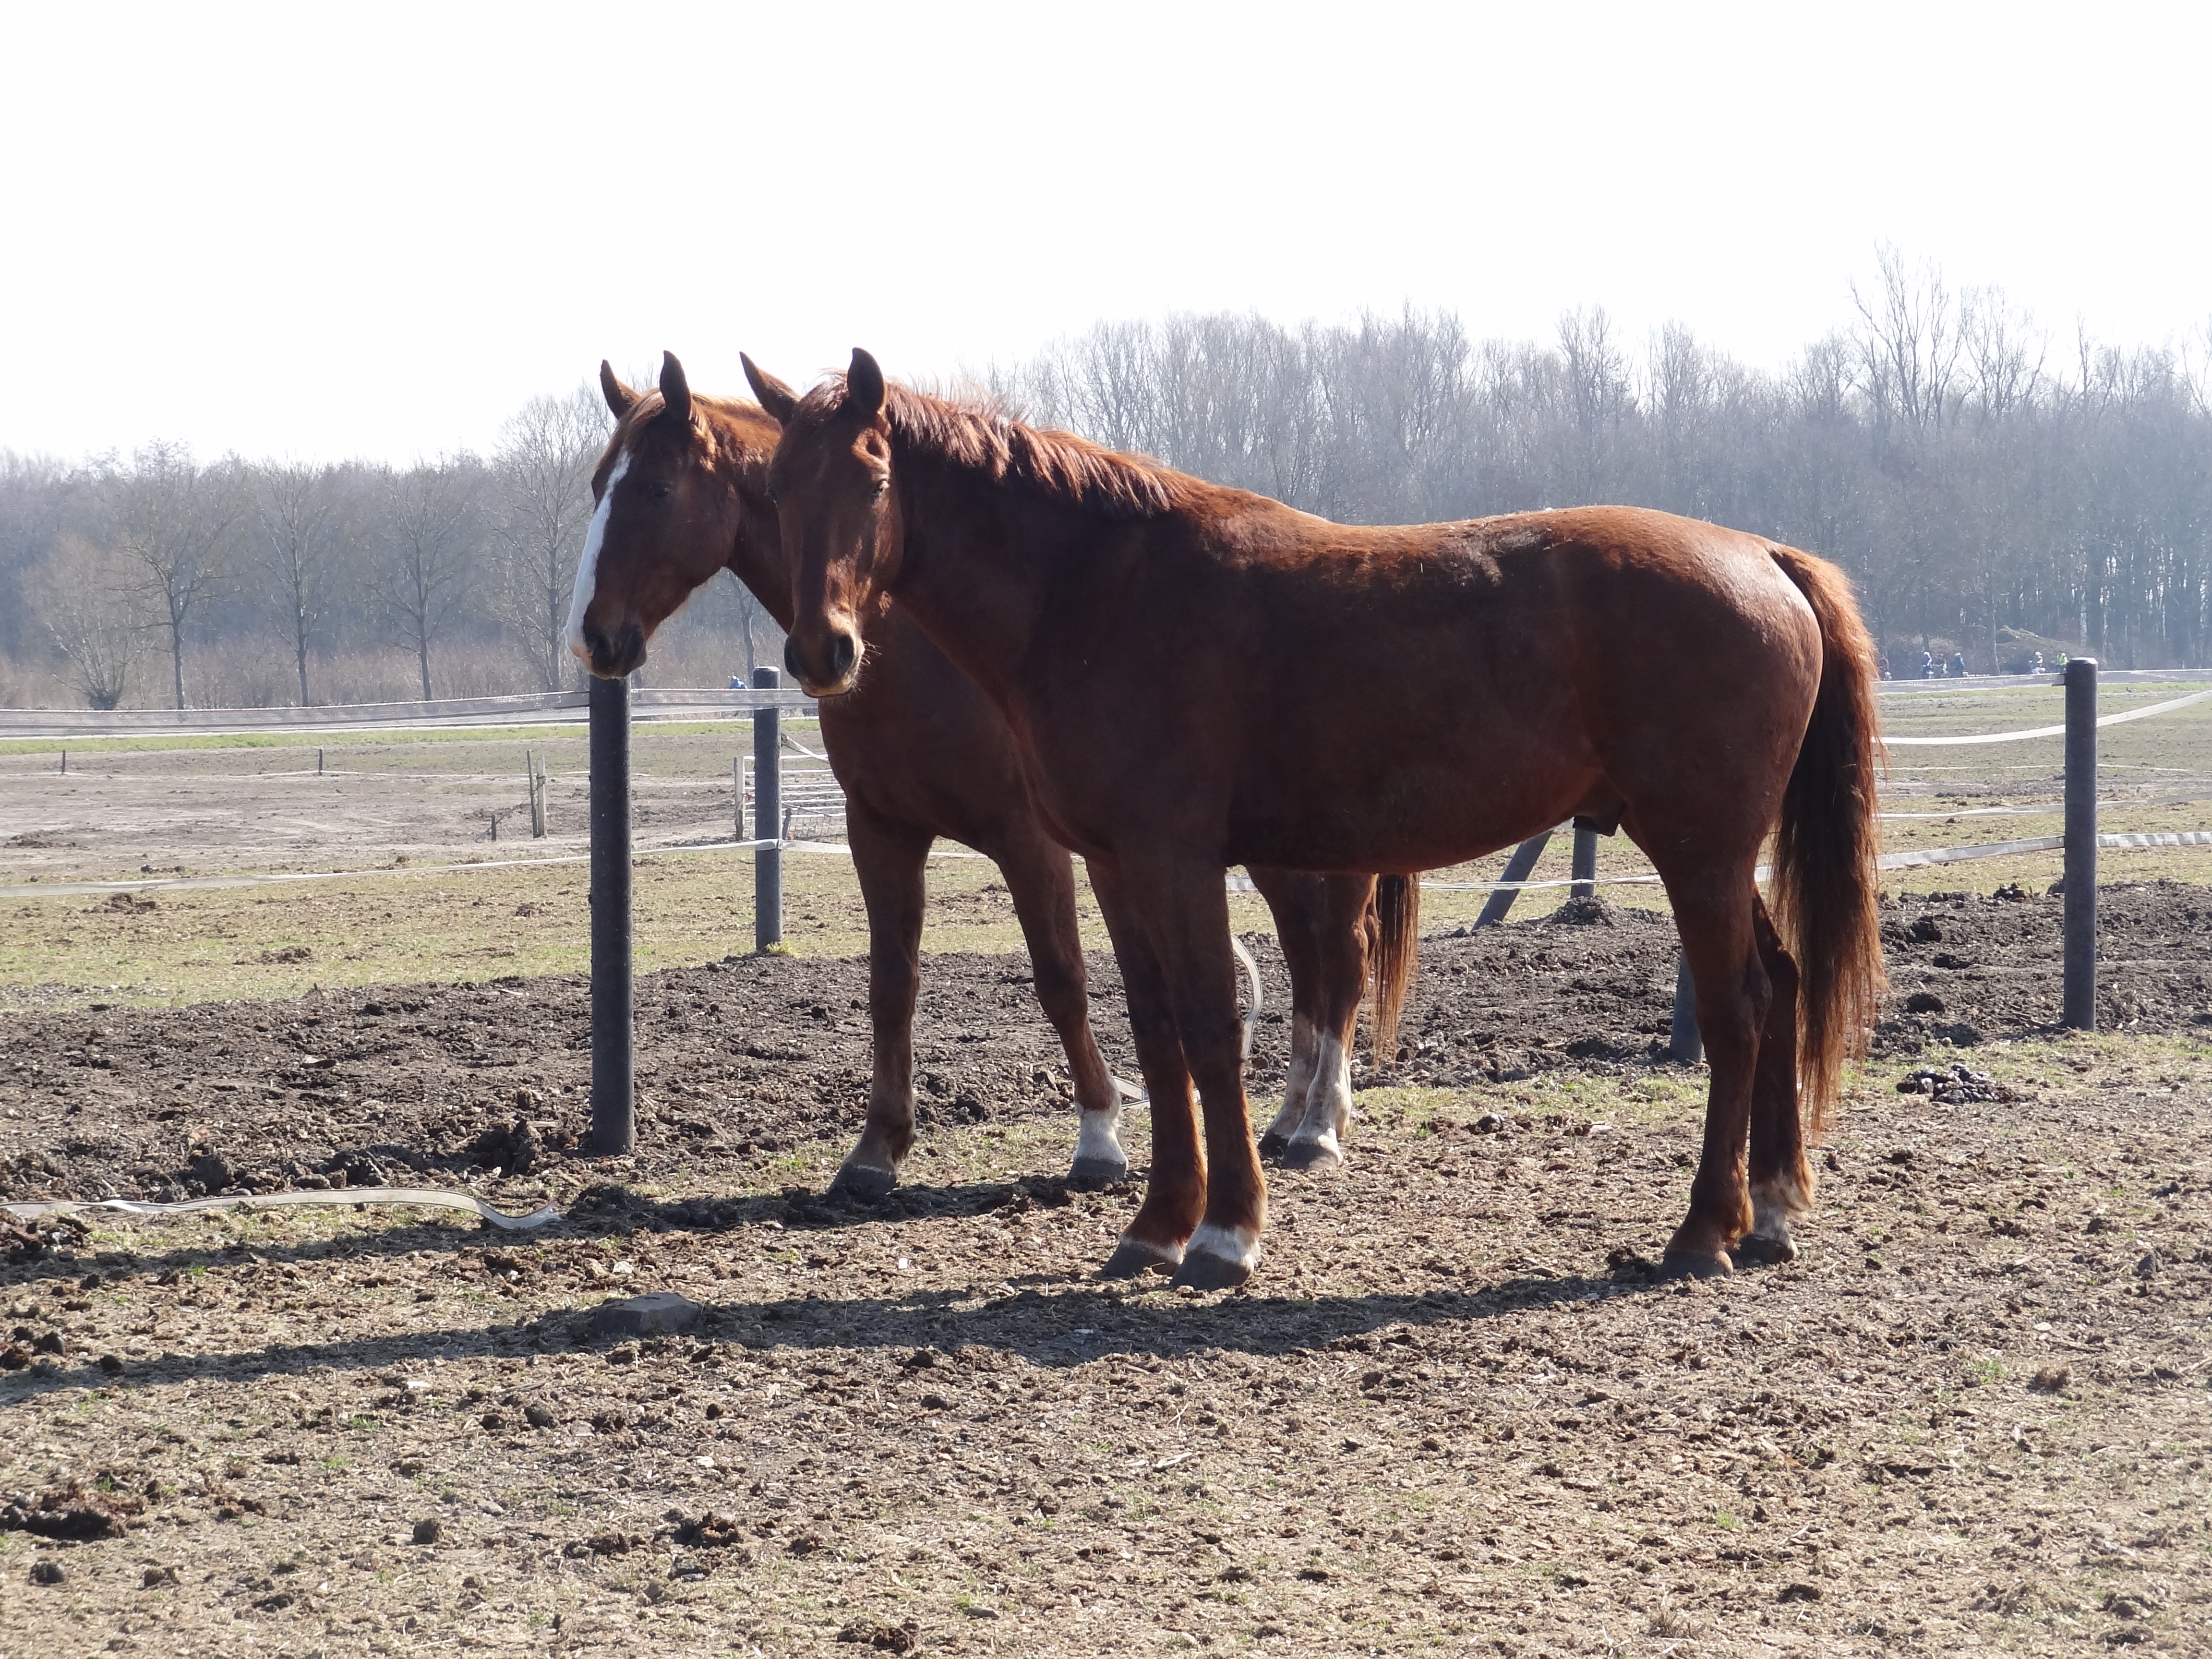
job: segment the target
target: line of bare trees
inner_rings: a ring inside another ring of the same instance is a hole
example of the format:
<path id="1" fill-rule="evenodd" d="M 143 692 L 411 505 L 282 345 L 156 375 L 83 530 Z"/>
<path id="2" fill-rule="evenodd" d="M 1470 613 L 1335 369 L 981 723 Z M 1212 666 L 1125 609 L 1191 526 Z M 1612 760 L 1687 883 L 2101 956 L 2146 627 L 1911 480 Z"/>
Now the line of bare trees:
<path id="1" fill-rule="evenodd" d="M 2086 649 L 2119 666 L 2201 665 L 2212 659 L 2212 383 L 2201 336 L 2188 346 L 2124 349 L 2045 335 L 1995 289 L 1952 290 L 1937 272 L 1885 252 L 1850 325 L 1814 343 L 1782 372 L 1753 371 L 1674 326 L 1632 348 L 1599 311 L 1568 314 L 1549 343 L 1474 339 L 1455 315 L 1417 313 L 1291 328 L 1241 314 L 1101 325 L 989 380 L 988 390 L 1020 411 L 1341 520 L 1402 523 L 1594 501 L 1641 502 L 1762 532 L 1840 560 L 1856 578 L 1871 623 L 1902 674 L 1925 653 L 1962 652 L 1977 671 L 2018 669 L 2034 650 Z M 403 467 L 198 461 L 175 445 L 70 467 L 0 453 L 0 702 L 52 702 L 67 690 L 101 708 L 132 699 L 203 704 L 333 702 L 554 689 L 575 683 L 562 632 L 607 417 L 590 386 L 525 404 L 490 456 L 446 455 Z M 652 673 L 664 683 L 716 683 L 778 651 L 775 626 L 732 580 L 719 579 L 656 643 Z"/>
<path id="2" fill-rule="evenodd" d="M 1340 520 L 1407 523 L 1599 501 L 1647 504 L 1765 534 L 1839 560 L 1856 580 L 1869 619 L 1902 675 L 1926 652 L 1962 651 L 1977 672 L 2017 670 L 2035 650 L 2084 649 L 2121 666 L 2203 665 L 2212 654 L 2212 382 L 2201 334 L 2187 347 L 2122 349 L 2043 334 L 1996 289 L 1952 290 L 1937 271 L 1885 250 L 1850 325 L 1811 344 L 1781 373 L 1750 370 L 1676 325 L 1634 347 L 1597 311 L 1566 315 L 1550 343 L 1473 339 L 1455 315 L 1414 313 L 1289 329 L 1254 316 L 1219 314 L 1102 325 L 990 380 L 990 391 L 1031 416 Z"/>
<path id="3" fill-rule="evenodd" d="M 183 447 L 163 443 L 72 466 L 0 453 L 0 702 L 51 703 L 70 693 L 100 709 L 129 702 L 205 706 L 349 702 L 562 689 L 579 683 L 563 639 L 571 582 L 592 506 L 588 482 L 609 424 L 595 385 L 531 399 L 508 420 L 491 455 L 446 454 L 402 466 L 196 460 Z M 772 623 L 732 579 L 713 583 L 655 650 L 654 677 L 718 682 L 779 649 Z"/>

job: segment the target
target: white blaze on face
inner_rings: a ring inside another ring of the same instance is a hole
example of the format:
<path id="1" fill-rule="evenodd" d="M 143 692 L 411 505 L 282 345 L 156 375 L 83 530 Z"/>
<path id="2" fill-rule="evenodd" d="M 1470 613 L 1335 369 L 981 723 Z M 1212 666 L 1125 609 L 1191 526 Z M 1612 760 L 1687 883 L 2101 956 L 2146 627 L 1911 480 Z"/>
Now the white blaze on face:
<path id="1" fill-rule="evenodd" d="M 583 620 L 595 592 L 598 560 L 610 518 L 614 494 L 628 467 L 629 459 L 626 453 L 618 458 L 609 476 L 588 528 L 576 575 L 567 629 L 567 646 L 578 659 L 588 664 L 589 653 L 582 635 Z"/>

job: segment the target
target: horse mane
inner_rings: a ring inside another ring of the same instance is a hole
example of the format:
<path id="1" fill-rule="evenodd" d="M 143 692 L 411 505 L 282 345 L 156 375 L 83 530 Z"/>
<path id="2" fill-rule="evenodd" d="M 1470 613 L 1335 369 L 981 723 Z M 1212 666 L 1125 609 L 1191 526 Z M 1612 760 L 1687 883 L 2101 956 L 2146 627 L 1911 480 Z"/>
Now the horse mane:
<path id="1" fill-rule="evenodd" d="M 1066 430 L 1031 427 L 981 399 L 940 398 L 898 383 L 886 386 L 885 411 L 894 441 L 912 455 L 981 473 L 992 482 L 1113 520 L 1143 520 L 1241 493 L 1178 472 L 1143 457 L 1116 452 Z M 813 389 L 801 403 L 801 417 L 824 421 L 843 404 L 846 377 L 837 373 Z"/>

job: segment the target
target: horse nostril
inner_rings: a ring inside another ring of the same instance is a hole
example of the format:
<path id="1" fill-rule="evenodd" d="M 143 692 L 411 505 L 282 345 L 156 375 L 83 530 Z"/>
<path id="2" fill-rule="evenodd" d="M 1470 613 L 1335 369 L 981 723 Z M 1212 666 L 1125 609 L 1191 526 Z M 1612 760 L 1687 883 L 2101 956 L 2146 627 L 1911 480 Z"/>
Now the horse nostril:
<path id="1" fill-rule="evenodd" d="M 804 684 L 809 678 L 803 666 L 795 638 L 787 637 L 784 654 L 786 668 L 796 682 Z"/>
<path id="2" fill-rule="evenodd" d="M 830 642 L 831 677 L 833 681 L 841 681 L 851 672 L 855 654 L 854 641 L 850 635 L 842 632 L 832 634 Z"/>

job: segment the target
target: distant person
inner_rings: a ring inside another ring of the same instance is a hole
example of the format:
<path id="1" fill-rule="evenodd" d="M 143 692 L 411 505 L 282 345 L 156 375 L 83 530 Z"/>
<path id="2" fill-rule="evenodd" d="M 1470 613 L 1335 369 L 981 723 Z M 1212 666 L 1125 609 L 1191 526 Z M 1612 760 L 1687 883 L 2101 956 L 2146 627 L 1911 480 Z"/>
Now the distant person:
<path id="1" fill-rule="evenodd" d="M 1950 659 L 1948 671 L 1952 678 L 1966 678 L 1968 672 L 1967 665 L 1962 651 L 1954 651 Z"/>
<path id="2" fill-rule="evenodd" d="M 726 688 L 735 690 L 748 689 L 749 682 L 744 675 L 732 675 L 729 680 Z"/>
<path id="3" fill-rule="evenodd" d="M 1937 677 L 1938 672 L 1933 655 L 1929 651 L 1923 651 L 1921 661 L 1920 678 L 1925 680 Z"/>
<path id="4" fill-rule="evenodd" d="M 1878 655 L 1878 677 L 1881 680 L 1887 681 L 1893 678 L 1890 662 L 1885 653 Z"/>
<path id="5" fill-rule="evenodd" d="M 2046 672 L 2046 667 L 2044 656 L 2040 650 L 2033 653 L 2029 672 L 2033 675 L 2040 675 Z"/>

